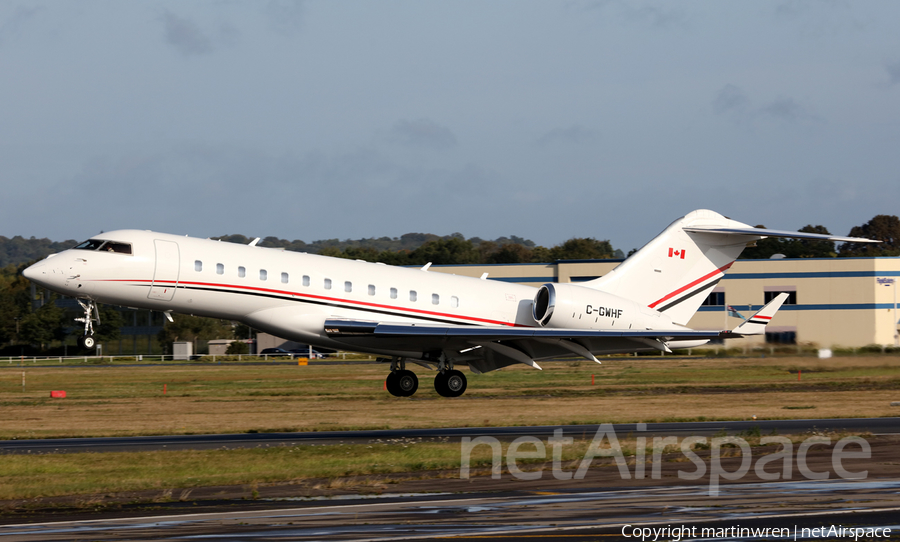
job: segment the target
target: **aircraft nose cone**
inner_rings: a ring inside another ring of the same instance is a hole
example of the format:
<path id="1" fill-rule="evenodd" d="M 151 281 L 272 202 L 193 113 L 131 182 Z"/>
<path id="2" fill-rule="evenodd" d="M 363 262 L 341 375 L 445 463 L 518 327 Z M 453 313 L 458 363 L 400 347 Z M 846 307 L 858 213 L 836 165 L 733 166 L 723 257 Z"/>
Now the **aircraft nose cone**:
<path id="1" fill-rule="evenodd" d="M 23 270 L 23 276 L 29 280 L 37 282 L 42 274 L 41 268 L 45 267 L 45 261 L 43 260 L 36 263 Z"/>

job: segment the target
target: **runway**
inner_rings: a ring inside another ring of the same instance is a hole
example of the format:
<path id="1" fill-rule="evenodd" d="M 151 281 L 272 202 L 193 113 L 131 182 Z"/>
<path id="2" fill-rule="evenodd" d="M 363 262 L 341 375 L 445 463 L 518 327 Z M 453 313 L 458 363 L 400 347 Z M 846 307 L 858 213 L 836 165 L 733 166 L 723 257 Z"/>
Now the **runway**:
<path id="1" fill-rule="evenodd" d="M 241 448 L 273 446 L 320 445 L 381 442 L 399 439 L 443 440 L 456 441 L 463 437 L 491 436 L 510 440 L 526 435 L 544 439 L 552 435 L 555 430 L 562 428 L 565 436 L 590 437 L 597 431 L 598 425 L 569 425 L 561 426 L 483 427 L 355 431 L 336 431 L 285 433 L 256 433 L 90 438 L 15 440 L 0 441 L 0 453 L 56 453 Z M 848 418 L 842 419 L 768 420 L 670 423 L 648 423 L 643 431 L 635 424 L 613 424 L 617 434 L 668 435 L 682 436 L 689 435 L 708 436 L 723 432 L 737 434 L 758 429 L 763 434 L 799 434 L 818 431 L 863 433 L 868 432 L 877 435 L 900 434 L 900 418 Z"/>
<path id="2" fill-rule="evenodd" d="M 538 539 L 574 541 L 608 539 L 634 540 L 635 529 L 688 529 L 694 540 L 741 540 L 765 538 L 761 536 L 716 536 L 727 529 L 785 529 L 795 539 L 823 538 L 802 534 L 818 528 L 839 528 L 846 526 L 891 529 L 889 536 L 900 532 L 900 480 L 847 482 L 831 481 L 735 484 L 723 487 L 719 498 L 709 498 L 703 486 L 679 486 L 652 488 L 617 488 L 585 487 L 577 489 L 544 491 L 525 488 L 501 494 L 389 494 L 373 497 L 353 496 L 337 501 L 293 501 L 257 502 L 226 511 L 200 512 L 171 510 L 153 515 L 8 525 L 0 526 L 0 535 L 6 542 L 108 540 L 125 541 L 223 539 L 248 542 L 282 540 L 304 541 L 333 540 L 381 541 L 452 539 L 506 541 Z"/>

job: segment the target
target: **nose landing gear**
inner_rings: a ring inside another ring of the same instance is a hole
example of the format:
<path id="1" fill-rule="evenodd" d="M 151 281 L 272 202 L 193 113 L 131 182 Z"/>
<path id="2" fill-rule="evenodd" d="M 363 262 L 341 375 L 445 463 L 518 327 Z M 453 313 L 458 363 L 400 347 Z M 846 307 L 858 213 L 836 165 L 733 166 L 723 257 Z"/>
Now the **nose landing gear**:
<path id="1" fill-rule="evenodd" d="M 84 322 L 84 331 L 83 336 L 79 337 L 77 343 L 79 347 L 89 349 L 94 348 L 95 344 L 93 325 L 94 322 L 100 323 L 99 312 L 96 305 L 92 300 L 88 300 L 86 304 L 79 299 L 76 300 L 85 312 L 84 317 L 75 318 L 75 321 Z"/>

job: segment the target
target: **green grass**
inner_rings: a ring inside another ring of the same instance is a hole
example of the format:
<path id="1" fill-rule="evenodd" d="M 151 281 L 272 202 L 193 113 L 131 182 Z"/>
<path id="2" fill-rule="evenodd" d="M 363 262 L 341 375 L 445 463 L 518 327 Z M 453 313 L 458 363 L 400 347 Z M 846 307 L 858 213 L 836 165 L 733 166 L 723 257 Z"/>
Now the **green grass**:
<path id="1" fill-rule="evenodd" d="M 319 478 L 328 479 L 360 475 L 373 476 L 460 468 L 460 443 L 410 443 L 280 447 L 256 449 L 89 453 L 3 456 L 4 467 L 0 473 L 0 500 L 116 492 L 294 481 Z M 473 448 L 471 456 L 471 468 L 491 466 L 491 449 L 484 445 Z M 564 447 L 564 460 L 582 457 L 587 444 L 582 442 L 577 445 Z M 523 445 L 522 451 L 530 449 Z"/>

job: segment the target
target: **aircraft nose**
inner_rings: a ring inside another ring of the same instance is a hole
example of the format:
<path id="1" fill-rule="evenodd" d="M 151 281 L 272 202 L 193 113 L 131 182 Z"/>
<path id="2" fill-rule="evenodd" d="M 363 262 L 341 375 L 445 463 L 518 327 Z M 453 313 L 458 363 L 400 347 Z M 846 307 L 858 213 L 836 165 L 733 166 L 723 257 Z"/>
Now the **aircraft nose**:
<path id="1" fill-rule="evenodd" d="M 31 281 L 38 282 L 40 278 L 43 273 L 41 269 L 45 267 L 47 261 L 42 260 L 34 264 L 23 270 L 23 276 Z"/>

